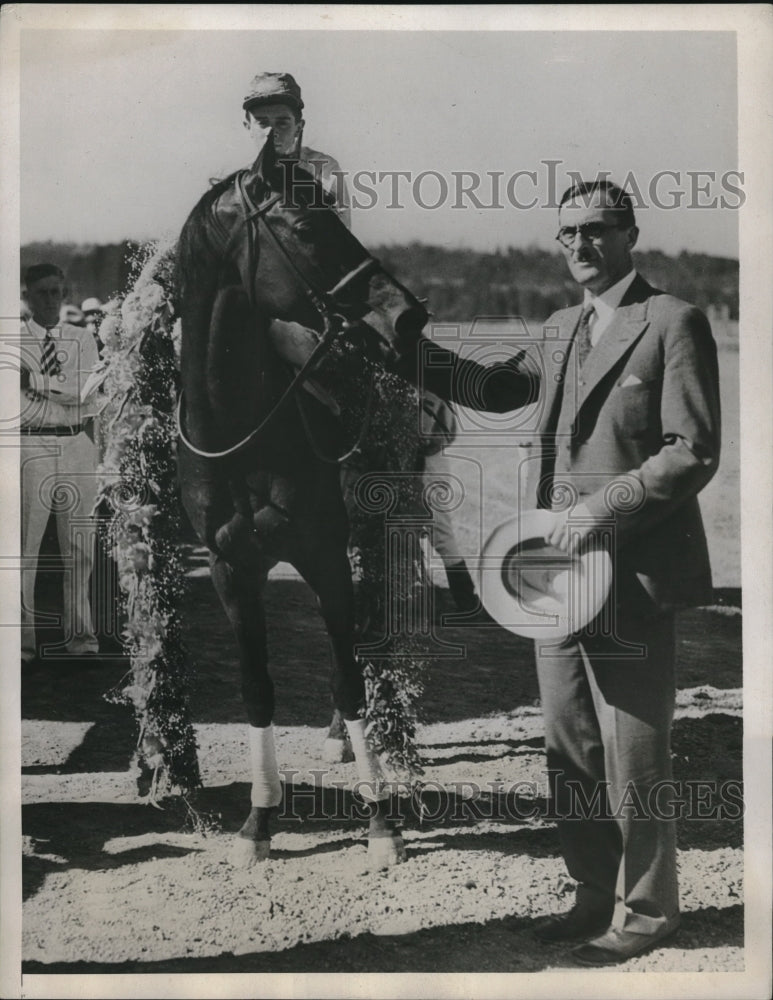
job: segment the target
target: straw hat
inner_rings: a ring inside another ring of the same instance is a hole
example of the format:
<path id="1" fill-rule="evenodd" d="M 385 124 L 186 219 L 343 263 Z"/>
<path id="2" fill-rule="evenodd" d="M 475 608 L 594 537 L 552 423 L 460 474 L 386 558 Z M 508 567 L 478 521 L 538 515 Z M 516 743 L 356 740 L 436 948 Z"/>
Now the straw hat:
<path id="1" fill-rule="evenodd" d="M 552 512 L 545 510 L 531 510 L 515 516 L 496 527 L 486 542 L 481 553 L 480 596 L 485 609 L 501 625 L 516 634 L 529 638 L 549 640 L 561 639 L 584 628 L 598 615 L 607 599 L 612 582 L 612 562 L 607 550 L 598 546 L 584 547 L 580 554 L 570 555 L 544 542 L 553 524 Z"/>

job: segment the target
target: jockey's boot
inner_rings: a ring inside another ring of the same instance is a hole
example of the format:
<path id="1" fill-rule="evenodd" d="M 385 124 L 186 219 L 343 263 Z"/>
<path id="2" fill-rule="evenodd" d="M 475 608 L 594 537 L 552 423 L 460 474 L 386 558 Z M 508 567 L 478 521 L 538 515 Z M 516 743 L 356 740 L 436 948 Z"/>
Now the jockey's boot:
<path id="1" fill-rule="evenodd" d="M 215 549 L 225 560 L 233 565 L 239 565 L 248 567 L 259 564 L 263 554 L 258 544 L 258 540 L 250 520 L 242 514 L 237 512 L 223 525 L 216 531 L 214 537 Z"/>
<path id="2" fill-rule="evenodd" d="M 280 548 L 282 543 L 289 534 L 290 519 L 286 512 L 270 503 L 253 513 L 253 523 L 260 544 L 269 550 Z"/>
<path id="3" fill-rule="evenodd" d="M 455 563 L 444 566 L 452 598 L 458 611 L 464 613 L 470 613 L 477 610 L 480 606 L 474 583 L 464 560 L 461 560 Z"/>
<path id="4" fill-rule="evenodd" d="M 252 522 L 260 545 L 269 555 L 279 556 L 284 552 L 292 536 L 291 519 L 291 511 L 296 491 L 294 486 L 283 476 L 275 474 L 269 474 L 269 502 L 258 508 L 253 506 Z"/>
<path id="5" fill-rule="evenodd" d="M 465 616 L 458 624 L 491 624 L 493 621 L 483 606 L 476 591 L 474 583 L 464 560 L 445 566 L 447 579 L 453 600 L 459 614 Z"/>

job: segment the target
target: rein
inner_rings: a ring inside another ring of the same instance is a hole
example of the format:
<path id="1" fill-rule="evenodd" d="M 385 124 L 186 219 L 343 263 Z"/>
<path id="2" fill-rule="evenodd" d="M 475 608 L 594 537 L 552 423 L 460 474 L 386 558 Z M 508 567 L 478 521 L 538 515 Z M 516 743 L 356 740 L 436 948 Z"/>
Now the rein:
<path id="1" fill-rule="evenodd" d="M 230 251 L 241 226 L 245 225 L 247 232 L 247 289 L 250 305 L 254 307 L 254 291 L 252 279 L 255 257 L 254 247 L 255 232 L 252 224 L 262 222 L 289 268 L 298 280 L 317 311 L 323 319 L 324 327 L 320 341 L 270 411 L 255 429 L 234 445 L 219 451 L 206 451 L 195 446 L 186 436 L 183 430 L 183 391 L 179 395 L 175 415 L 177 432 L 183 444 L 197 456 L 210 459 L 230 457 L 246 449 L 267 427 L 287 400 L 295 394 L 310 372 L 327 353 L 335 341 L 347 327 L 347 320 L 335 311 L 337 297 L 357 278 L 371 273 L 380 266 L 379 261 L 371 256 L 350 271 L 328 292 L 318 289 L 299 268 L 269 223 L 267 213 L 282 196 L 280 192 L 256 207 L 245 189 L 242 173 L 235 181 L 244 215 L 226 247 L 226 254 Z M 295 400 L 310 447 L 317 458 L 325 463 L 340 465 L 360 451 L 372 414 L 375 395 L 375 373 L 371 379 L 365 415 L 357 441 L 345 454 L 332 458 L 323 455 L 317 447 L 307 418 L 299 399 Z"/>
<path id="2" fill-rule="evenodd" d="M 327 351 L 341 331 L 329 327 L 302 367 L 285 390 L 280 398 L 260 424 L 238 443 L 221 451 L 207 451 L 198 448 L 186 437 L 182 427 L 183 391 L 179 394 L 176 412 L 176 421 L 177 431 L 183 444 L 197 456 L 212 459 L 229 457 L 243 450 L 250 445 L 265 428 L 306 377 L 311 369 Z"/>

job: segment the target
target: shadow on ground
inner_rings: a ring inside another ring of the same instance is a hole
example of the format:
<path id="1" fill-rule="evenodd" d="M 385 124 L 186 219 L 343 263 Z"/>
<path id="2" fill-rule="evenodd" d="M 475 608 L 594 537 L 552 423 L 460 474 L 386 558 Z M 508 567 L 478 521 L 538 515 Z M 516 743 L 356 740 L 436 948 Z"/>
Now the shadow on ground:
<path id="1" fill-rule="evenodd" d="M 532 643 L 495 625 L 436 626 L 437 639 L 463 649 L 462 656 L 443 656 L 429 660 L 420 712 L 425 723 L 448 722 L 509 711 L 520 706 L 539 704 Z M 327 638 L 311 591 L 301 580 L 273 579 L 267 588 L 266 603 L 272 675 L 276 686 L 276 724 L 322 727 L 329 723 L 332 709 L 328 683 L 330 656 Z M 185 639 L 191 662 L 190 705 L 195 723 L 246 722 L 236 650 L 231 632 L 208 577 L 189 578 L 184 611 Z M 94 663 L 45 657 L 39 667 L 22 671 L 22 714 L 25 719 L 102 722 L 117 733 L 123 718 L 102 697 L 121 680 L 128 666 L 113 635 L 101 640 L 106 657 Z M 678 615 L 678 687 L 706 685 L 732 689 L 742 685 L 741 615 L 728 609 L 740 606 L 740 592 L 718 590 L 716 607 L 684 611 Z M 55 612 L 62 578 L 53 571 L 40 574 L 39 596 L 42 609 Z M 433 596 L 437 622 L 454 612 L 447 591 L 435 587 Z M 50 627 L 38 633 L 45 642 L 56 643 L 61 633 Z"/>
<path id="2" fill-rule="evenodd" d="M 44 802 L 25 805 L 22 810 L 22 832 L 34 842 L 36 853 L 23 859 L 23 897 L 34 895 L 48 872 L 70 867 L 101 871 L 156 856 L 187 854 L 187 849 L 158 845 L 115 855 L 104 852 L 104 844 L 112 838 L 176 832 L 186 828 L 191 816 L 181 799 L 170 799 L 161 811 L 140 803 L 85 802 Z M 392 818 L 402 829 L 423 831 L 422 849 L 486 850 L 537 857 L 560 856 L 560 845 L 547 798 L 517 794 L 513 791 L 487 792 L 472 800 L 449 789 L 430 784 L 411 797 L 393 798 Z M 742 731 L 739 718 L 717 713 L 698 719 L 679 719 L 674 728 L 674 746 L 690 752 L 674 755 L 676 781 L 680 782 L 681 811 L 677 812 L 677 836 L 679 849 L 711 849 L 743 846 L 743 804 L 741 800 Z M 283 801 L 271 823 L 274 832 L 337 832 L 358 840 L 366 830 L 366 809 L 348 788 L 285 784 Z M 250 805 L 250 788 L 247 783 L 237 782 L 201 789 L 190 802 L 201 816 L 211 821 L 218 831 L 234 834 L 246 818 Z M 308 855 L 340 848 L 339 844 L 322 844 L 303 850 Z M 81 748 L 76 753 L 80 766 L 84 763 Z M 57 861 L 35 855 L 56 855 Z M 97 770 L 96 761 L 86 769 Z"/>
<path id="3" fill-rule="evenodd" d="M 23 966 L 24 973 L 114 973 L 295 973 L 401 973 L 412 972 L 463 973 L 486 972 L 509 973 L 538 972 L 546 969 L 577 968 L 568 956 L 566 946 L 537 944 L 532 935 L 533 920 L 525 917 L 515 916 L 480 924 L 447 925 L 407 934 L 378 936 L 369 933 L 354 937 L 299 945 L 278 953 L 224 954 L 210 958 L 106 964 L 77 962 L 47 964 L 30 961 Z M 688 949 L 743 946 L 743 910 L 741 905 L 722 909 L 710 908 L 685 914 L 681 926 L 674 936 L 661 946 Z"/>

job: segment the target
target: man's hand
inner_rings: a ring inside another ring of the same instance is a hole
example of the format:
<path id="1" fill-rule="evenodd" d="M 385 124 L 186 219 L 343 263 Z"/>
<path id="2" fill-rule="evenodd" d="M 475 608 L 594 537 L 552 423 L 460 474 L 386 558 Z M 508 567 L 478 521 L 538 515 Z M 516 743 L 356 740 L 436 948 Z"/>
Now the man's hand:
<path id="1" fill-rule="evenodd" d="M 498 362 L 486 367 L 485 374 L 486 392 L 489 398 L 489 407 L 494 412 L 509 412 L 538 401 L 540 386 L 540 373 L 533 360 L 526 351 L 520 351 L 517 355 L 503 362 Z"/>
<path id="2" fill-rule="evenodd" d="M 553 513 L 553 527 L 545 536 L 545 541 L 562 551 L 572 554 L 576 551 L 592 532 L 595 526 L 588 508 L 583 504 L 577 504 L 573 509 Z"/>

